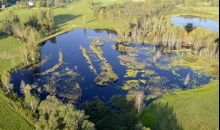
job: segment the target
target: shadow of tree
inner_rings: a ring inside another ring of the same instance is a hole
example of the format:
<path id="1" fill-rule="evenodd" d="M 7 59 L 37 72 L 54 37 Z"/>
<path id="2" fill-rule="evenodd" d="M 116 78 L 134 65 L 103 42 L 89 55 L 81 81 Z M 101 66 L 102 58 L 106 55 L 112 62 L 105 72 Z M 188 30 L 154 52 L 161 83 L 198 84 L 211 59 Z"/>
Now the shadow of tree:
<path id="1" fill-rule="evenodd" d="M 176 115 L 173 110 L 173 107 L 169 106 L 168 103 L 154 103 L 149 106 L 150 107 L 150 111 L 153 115 L 154 119 L 154 122 L 151 128 L 153 130 L 183 130 L 183 127 L 182 129 L 181 124 L 179 124 L 177 120 Z"/>
<path id="2" fill-rule="evenodd" d="M 59 14 L 61 15 L 57 15 L 54 17 L 56 25 L 57 24 L 64 24 L 68 22 L 81 16 L 83 15 L 79 15 L 65 14 Z"/>
<path id="3" fill-rule="evenodd" d="M 137 123 L 138 119 L 137 111 L 134 104 L 134 101 L 128 101 L 124 96 L 118 95 L 116 96 L 114 96 L 107 102 L 106 103 L 102 101 L 98 98 L 96 97 L 93 101 L 89 102 L 85 102 L 83 105 L 86 115 L 89 115 L 89 120 L 93 122 L 95 125 L 97 130 L 134 130 Z"/>
<path id="4" fill-rule="evenodd" d="M 2 31 L 2 34 L 0 30 L 0 40 L 5 38 L 9 38 L 7 37 L 9 36 L 4 33 Z"/>

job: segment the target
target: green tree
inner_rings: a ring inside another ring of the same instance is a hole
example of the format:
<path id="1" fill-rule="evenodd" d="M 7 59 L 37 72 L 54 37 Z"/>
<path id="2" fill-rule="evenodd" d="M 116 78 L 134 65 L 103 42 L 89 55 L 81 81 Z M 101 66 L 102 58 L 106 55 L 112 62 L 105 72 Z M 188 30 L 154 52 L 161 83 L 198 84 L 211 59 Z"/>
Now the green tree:
<path id="1" fill-rule="evenodd" d="M 67 129 L 67 130 L 71 129 L 78 130 L 76 129 L 90 130 L 94 130 L 94 124 L 86 119 L 89 117 L 85 115 L 84 112 L 85 111 L 77 110 L 73 105 L 69 104 L 65 105 L 54 96 L 47 96 L 46 100 L 45 100 L 41 102 L 39 107 L 40 115 L 39 119 L 36 124 L 36 129 L 48 129 L 52 130 L 59 129 Z"/>
<path id="2" fill-rule="evenodd" d="M 10 93 L 13 88 L 13 84 L 10 84 L 11 78 L 9 72 L 8 72 L 5 70 L 2 75 L 1 78 L 2 83 L 5 88 L 6 88 L 7 92 L 4 94 Z"/>
<path id="3" fill-rule="evenodd" d="M 25 101 L 28 105 L 29 106 L 30 106 L 32 111 L 35 112 L 36 111 L 40 101 L 38 97 L 34 95 L 31 94 L 31 92 L 27 92 L 25 96 Z M 27 88 L 31 88 L 27 83 L 26 89 Z"/>

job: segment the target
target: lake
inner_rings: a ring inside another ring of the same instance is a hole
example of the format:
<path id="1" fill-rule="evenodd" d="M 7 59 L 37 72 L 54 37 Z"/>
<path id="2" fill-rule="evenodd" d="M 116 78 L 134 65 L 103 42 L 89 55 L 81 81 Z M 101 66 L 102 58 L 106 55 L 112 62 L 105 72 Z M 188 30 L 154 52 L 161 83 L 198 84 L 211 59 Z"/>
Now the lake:
<path id="1" fill-rule="evenodd" d="M 172 24 L 179 26 L 184 26 L 188 24 L 188 23 L 192 23 L 194 27 L 200 27 L 208 29 L 210 29 L 212 33 L 213 33 L 218 30 L 219 30 L 219 24 L 218 22 L 211 19 L 204 18 L 192 16 L 175 16 L 171 18 Z"/>
<path id="2" fill-rule="evenodd" d="M 122 43 L 106 40 L 104 39 L 116 38 L 117 34 L 114 31 L 104 30 L 77 29 L 61 35 L 47 41 L 40 47 L 41 59 L 41 65 L 35 65 L 35 67 L 27 67 L 11 74 L 14 91 L 21 96 L 20 88 L 20 84 L 22 80 L 27 84 L 35 86 L 31 92 L 38 94 L 41 99 L 45 99 L 48 94 L 55 95 L 64 102 L 68 101 L 74 104 L 80 97 L 79 104 L 87 100 L 92 100 L 95 95 L 105 100 L 111 97 L 111 96 L 120 94 L 124 95 L 140 90 L 144 90 L 148 101 L 156 98 L 167 92 L 171 92 L 177 90 L 184 89 L 183 83 L 186 76 L 189 72 L 190 76 L 189 82 L 185 87 L 188 89 L 208 83 L 211 77 L 197 74 L 189 68 L 171 68 L 168 63 L 172 62 L 172 58 L 177 54 L 173 53 L 163 53 L 162 48 L 157 48 L 150 44 L 134 44 Z M 96 85 L 94 81 L 95 77 L 103 71 L 102 62 L 98 56 L 91 50 L 90 45 L 93 40 L 98 39 L 104 43 L 104 45 L 100 47 L 103 52 L 103 56 L 109 65 L 113 68 L 113 72 L 118 76 L 118 80 L 102 86 Z M 89 65 L 80 48 L 80 46 L 86 49 L 88 56 L 89 56 L 94 67 L 97 72 L 97 75 L 89 69 Z M 41 75 L 44 72 L 56 65 L 59 61 L 59 52 L 62 52 L 63 62 L 55 71 Z M 139 65 L 141 68 L 134 70 Z M 133 72 L 132 76 L 127 73 Z M 129 60 L 127 62 L 123 61 L 127 59 Z"/>

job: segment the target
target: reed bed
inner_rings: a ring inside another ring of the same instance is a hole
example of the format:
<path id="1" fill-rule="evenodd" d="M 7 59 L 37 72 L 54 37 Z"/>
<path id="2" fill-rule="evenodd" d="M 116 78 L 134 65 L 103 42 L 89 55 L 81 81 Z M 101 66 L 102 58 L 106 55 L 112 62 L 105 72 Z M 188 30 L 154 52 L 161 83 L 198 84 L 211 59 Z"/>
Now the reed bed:
<path id="1" fill-rule="evenodd" d="M 91 60 L 88 54 L 87 53 L 85 48 L 83 48 L 80 44 L 80 49 L 82 50 L 83 54 L 83 55 L 86 59 L 88 64 L 89 64 L 89 68 L 92 72 L 93 70 L 94 75 L 95 74 L 96 76 L 97 72 L 93 65 L 92 64 Z"/>
<path id="2" fill-rule="evenodd" d="M 114 81 L 117 81 L 118 77 L 114 72 L 112 67 L 111 66 L 107 61 L 103 55 L 103 51 L 102 50 L 99 46 L 102 46 L 103 45 L 102 42 L 98 41 L 93 41 L 90 46 L 90 48 L 99 58 L 102 62 L 102 64 L 101 68 L 103 71 L 98 75 L 96 77 L 94 81 L 95 81 L 96 85 L 98 85 L 102 86 Z"/>
<path id="3" fill-rule="evenodd" d="M 56 65 L 49 69 L 39 74 L 41 75 L 45 75 L 49 73 L 53 72 L 61 66 L 63 62 L 63 56 L 61 51 L 59 51 L 59 61 Z"/>

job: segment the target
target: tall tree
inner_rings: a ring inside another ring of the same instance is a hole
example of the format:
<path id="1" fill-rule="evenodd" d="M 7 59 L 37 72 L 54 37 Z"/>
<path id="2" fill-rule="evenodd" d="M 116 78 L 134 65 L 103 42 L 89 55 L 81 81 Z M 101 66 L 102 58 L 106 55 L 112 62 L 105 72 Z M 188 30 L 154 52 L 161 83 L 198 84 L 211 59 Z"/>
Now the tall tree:
<path id="1" fill-rule="evenodd" d="M 2 83 L 5 88 L 6 88 L 7 92 L 4 94 L 10 93 L 13 88 L 13 84 L 10 84 L 11 78 L 9 73 L 5 70 L 2 75 L 1 78 Z"/>

